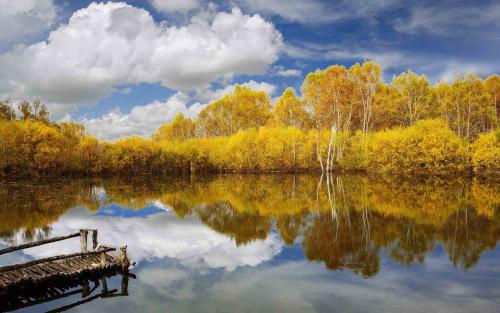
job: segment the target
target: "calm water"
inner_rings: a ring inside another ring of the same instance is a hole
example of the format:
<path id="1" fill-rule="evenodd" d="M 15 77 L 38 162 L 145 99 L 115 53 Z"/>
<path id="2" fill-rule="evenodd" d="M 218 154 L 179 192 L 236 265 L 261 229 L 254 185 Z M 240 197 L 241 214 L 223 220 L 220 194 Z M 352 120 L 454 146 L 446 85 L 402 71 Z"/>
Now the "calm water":
<path id="1" fill-rule="evenodd" d="M 231 175 L 203 178 L 77 180 L 6 182 L 0 184 L 0 247 L 53 236 L 68 234 L 80 228 L 98 228 L 101 242 L 113 245 L 127 244 L 130 258 L 138 263 L 132 271 L 138 277 L 129 279 L 127 291 L 122 292 L 122 276 L 107 277 L 108 289 L 117 289 L 117 297 L 99 297 L 103 281 L 85 298 L 80 291 L 65 298 L 22 309 L 18 312 L 41 312 L 64 308 L 85 299 L 92 300 L 71 308 L 75 312 L 448 312 L 498 312 L 500 307 L 500 250 L 497 246 L 500 236 L 500 184 L 459 179 L 431 179 L 419 181 L 395 181 L 357 176 L 273 175 Z M 0 265 L 79 250 L 78 238 L 64 242 L 30 249 L 0 258 Z"/>

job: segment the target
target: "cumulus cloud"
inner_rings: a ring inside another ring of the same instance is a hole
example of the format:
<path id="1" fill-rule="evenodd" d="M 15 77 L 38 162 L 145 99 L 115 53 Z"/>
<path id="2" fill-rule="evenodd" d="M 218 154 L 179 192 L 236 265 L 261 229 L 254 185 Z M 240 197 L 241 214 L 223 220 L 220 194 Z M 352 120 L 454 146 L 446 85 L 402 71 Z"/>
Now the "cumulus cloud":
<path id="1" fill-rule="evenodd" d="M 256 266 L 271 259 L 283 249 L 283 244 L 276 235 L 271 235 L 265 240 L 255 241 L 243 246 L 239 246 L 230 238 L 211 229 L 195 218 L 178 219 L 173 213 L 162 212 L 145 217 L 136 217 L 130 218 L 90 215 L 88 211 L 81 209 L 67 213 L 51 226 L 51 236 L 66 235 L 82 228 L 93 229 L 99 229 L 100 243 L 109 245 L 118 246 L 127 244 L 129 257 L 138 263 L 152 261 L 163 258 L 174 258 L 186 266 L 202 266 L 210 268 L 219 268 L 232 271 L 241 266 Z M 79 240 L 69 240 L 47 246 L 28 249 L 22 252 L 32 257 L 39 258 L 79 251 Z M 12 237 L 12 244 L 19 244 L 25 240 L 20 234 Z"/>
<path id="2" fill-rule="evenodd" d="M 18 41 L 24 37 L 37 34 L 50 28 L 53 24 L 56 18 L 56 8 L 52 0 L 18 0 L 14 1 L 10 0 L 0 0 L 0 42 L 14 42 Z"/>
<path id="3" fill-rule="evenodd" d="M 99 138 L 113 141 L 122 137 L 132 135 L 149 136 L 163 124 L 171 121 L 179 112 L 185 116 L 194 119 L 203 108 L 210 102 L 221 98 L 227 94 L 234 92 L 236 84 L 220 89 L 205 88 L 196 91 L 196 99 L 200 101 L 190 105 L 187 104 L 193 99 L 186 92 L 178 92 L 164 101 L 155 101 L 143 106 L 135 106 L 130 113 L 124 113 L 118 108 L 97 118 L 85 119 L 81 121 L 93 135 Z M 252 80 L 241 85 L 259 91 L 264 91 L 271 96 L 275 93 L 276 89 L 275 85 L 265 82 L 257 82 Z M 66 115 L 66 119 L 71 118 Z"/>
<path id="4" fill-rule="evenodd" d="M 48 102 L 67 106 L 68 111 L 74 110 L 76 105 L 94 103 L 99 99 L 113 92 L 115 86 L 142 82 L 151 83 L 159 82 L 165 87 L 177 90 L 187 90 L 201 88 L 221 78 L 229 79 L 239 74 L 261 74 L 278 58 L 282 45 L 282 36 L 271 23 L 256 15 L 245 15 L 236 7 L 230 12 L 221 12 L 213 15 L 194 16 L 186 26 L 178 27 L 155 22 L 148 11 L 122 3 L 90 3 L 90 5 L 73 13 L 68 23 L 60 26 L 51 32 L 47 40 L 13 50 L 0 55 L 0 66 L 3 70 L 0 76 L 0 92 L 17 91 L 26 96 L 37 96 Z"/>
<path id="5" fill-rule="evenodd" d="M 81 121 L 93 135 L 101 139 L 115 140 L 121 137 L 133 135 L 149 136 L 161 125 L 172 120 L 177 114 L 182 113 L 187 117 L 194 118 L 199 112 L 203 106 L 198 103 L 196 103 L 188 107 L 186 104 L 189 98 L 184 92 L 179 92 L 164 101 L 155 101 L 143 106 L 136 106 L 127 114 L 121 112 L 118 108 L 105 114 L 100 118 L 84 119 Z"/>
<path id="6" fill-rule="evenodd" d="M 191 10 L 196 8 L 199 4 L 198 0 L 184 0 L 180 1 L 176 0 L 150 0 L 151 5 L 157 10 L 161 12 L 166 12 L 171 13 L 173 12 L 186 13 Z"/>

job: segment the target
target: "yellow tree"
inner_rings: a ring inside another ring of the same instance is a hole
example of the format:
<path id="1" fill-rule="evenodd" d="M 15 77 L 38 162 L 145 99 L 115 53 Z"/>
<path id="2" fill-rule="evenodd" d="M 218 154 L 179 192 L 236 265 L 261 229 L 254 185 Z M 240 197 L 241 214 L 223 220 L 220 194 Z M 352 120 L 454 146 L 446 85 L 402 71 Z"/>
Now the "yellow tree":
<path id="1" fill-rule="evenodd" d="M 411 71 L 407 71 L 394 78 L 391 85 L 398 90 L 400 94 L 399 109 L 399 119 L 402 124 L 406 126 L 410 126 L 418 120 L 420 119 L 429 117 L 431 109 L 431 88 L 426 76 L 424 75 L 419 76 Z"/>
<path id="2" fill-rule="evenodd" d="M 15 112 L 12 106 L 12 104 L 10 100 L 6 100 L 8 101 L 0 101 L 0 120 L 13 120 L 17 117 Z"/>
<path id="3" fill-rule="evenodd" d="M 399 125 L 399 111 L 400 95 L 397 89 L 389 85 L 385 84 L 380 84 L 375 95 L 374 94 L 373 104 L 372 125 L 373 129 L 378 130 L 390 128 Z"/>
<path id="4" fill-rule="evenodd" d="M 372 127 L 373 105 L 375 95 L 382 81 L 381 73 L 382 71 L 380 65 L 374 62 L 370 61 L 362 64 L 357 63 L 350 68 L 349 72 L 358 85 L 356 87 L 359 100 L 355 102 L 360 104 L 360 106 L 356 113 L 358 120 L 358 124 L 364 134 L 366 134 L 370 131 Z"/>
<path id="5" fill-rule="evenodd" d="M 274 121 L 277 125 L 282 126 L 289 126 L 306 130 L 312 127 L 312 121 L 310 116 L 305 109 L 304 102 L 296 96 L 295 90 L 292 88 L 287 88 L 284 92 L 282 96 L 278 99 L 273 109 Z"/>
<path id="6" fill-rule="evenodd" d="M 318 129 L 318 137 L 317 152 L 320 165 L 323 170 L 332 171 L 334 161 L 338 161 L 342 158 L 345 145 L 345 134 L 349 132 L 354 109 L 360 101 L 358 85 L 357 79 L 343 66 L 332 66 L 323 71 L 318 71 L 307 76 L 302 87 L 302 91 L 305 100 L 312 109 L 313 118 Z M 324 165 L 320 153 L 319 137 L 321 129 L 330 129 L 330 138 L 328 146 L 326 159 Z"/>
<path id="7" fill-rule="evenodd" d="M 470 140 L 476 138 L 479 133 L 487 131 L 494 128 L 496 124 L 495 111 L 495 107 L 490 94 L 486 91 L 485 84 L 476 76 L 472 74 L 468 74 L 464 76 L 459 76 L 455 78 L 444 101 L 441 109 L 441 113 L 448 122 L 450 126 L 457 134 Z"/>
<path id="8" fill-rule="evenodd" d="M 498 128 L 498 118 L 500 114 L 500 76 L 496 74 L 494 74 L 485 79 L 484 82 L 486 89 L 486 90 L 490 95 L 495 107 L 495 114 L 496 124 Z"/>
<path id="9" fill-rule="evenodd" d="M 265 125 L 272 117 L 270 112 L 271 107 L 268 95 L 263 91 L 255 91 L 243 86 L 236 86 L 233 94 L 229 94 L 221 99 L 210 104 L 200 112 L 197 121 L 197 131 L 203 136 L 225 136 L 233 134 L 239 130 L 257 127 Z"/>
<path id="10" fill-rule="evenodd" d="M 185 118 L 183 114 L 179 113 L 170 124 L 166 124 L 161 126 L 156 132 L 153 136 L 153 139 L 157 141 L 183 141 L 190 138 L 194 137 L 195 133 L 195 124 L 190 118 Z"/>
<path id="11" fill-rule="evenodd" d="M 49 123 L 49 113 L 46 106 L 42 104 L 40 100 L 36 99 L 30 103 L 27 101 L 23 101 L 18 104 L 18 109 L 20 113 L 20 118 L 24 120 L 30 119 L 32 120 L 39 121 L 45 123 Z"/>

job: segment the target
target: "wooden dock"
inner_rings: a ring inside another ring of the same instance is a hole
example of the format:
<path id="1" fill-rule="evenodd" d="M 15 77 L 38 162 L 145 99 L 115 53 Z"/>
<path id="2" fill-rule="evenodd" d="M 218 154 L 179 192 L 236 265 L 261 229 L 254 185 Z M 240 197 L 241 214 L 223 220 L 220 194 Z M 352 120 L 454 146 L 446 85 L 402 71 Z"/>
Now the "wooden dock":
<path id="1" fill-rule="evenodd" d="M 110 271 L 120 271 L 126 273 L 131 265 L 126 253 L 127 246 L 120 247 L 118 256 L 111 253 L 118 248 L 108 246 L 100 245 L 97 240 L 98 230 L 79 230 L 81 231 L 65 236 L 51 238 L 29 243 L 10 247 L 0 250 L 0 255 L 20 250 L 78 237 L 80 238 L 80 245 L 81 251 L 71 254 L 61 255 L 35 260 L 21 264 L 18 264 L 0 267 L 0 296 L 8 293 L 11 289 L 26 288 L 31 288 L 39 284 L 54 281 L 68 279 L 101 272 Z M 89 233 L 92 233 L 92 251 L 88 251 L 87 242 Z"/>

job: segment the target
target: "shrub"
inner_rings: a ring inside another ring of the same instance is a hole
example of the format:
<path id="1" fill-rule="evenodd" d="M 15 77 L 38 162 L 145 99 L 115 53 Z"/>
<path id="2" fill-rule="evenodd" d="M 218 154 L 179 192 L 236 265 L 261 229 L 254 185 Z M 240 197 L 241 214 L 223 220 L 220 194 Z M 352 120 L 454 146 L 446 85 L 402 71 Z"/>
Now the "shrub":
<path id="1" fill-rule="evenodd" d="M 473 143 L 472 148 L 472 161 L 475 173 L 479 175 L 497 175 L 500 171 L 500 143 L 499 145 L 500 137 L 500 128 L 495 131 L 491 131 L 487 133 L 483 134 Z"/>
<path id="2" fill-rule="evenodd" d="M 374 134 L 368 145 L 367 158 L 367 170 L 376 172 L 408 174 L 450 174 L 466 172 L 470 168 L 468 154 L 463 140 L 456 135 L 449 127 L 445 121 L 438 119 L 434 120 L 425 120 L 419 121 L 409 128 L 400 128 L 379 132 Z"/>

